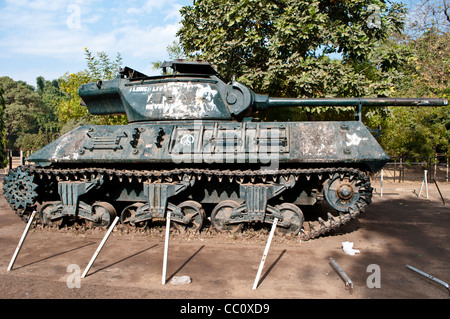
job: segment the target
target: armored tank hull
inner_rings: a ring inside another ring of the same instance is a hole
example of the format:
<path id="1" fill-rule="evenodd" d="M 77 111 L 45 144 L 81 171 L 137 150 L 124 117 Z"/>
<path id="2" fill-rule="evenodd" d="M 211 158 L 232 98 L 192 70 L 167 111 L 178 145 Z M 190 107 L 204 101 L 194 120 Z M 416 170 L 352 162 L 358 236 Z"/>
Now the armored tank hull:
<path id="1" fill-rule="evenodd" d="M 236 81 L 226 85 L 207 63 L 178 61 L 165 64 L 174 69 L 175 73 L 156 77 L 148 77 L 127 67 L 118 79 L 88 84 L 81 87 L 79 93 L 92 114 L 128 114 L 129 125 L 111 126 L 86 125 L 75 129 L 32 154 L 27 160 L 35 164 L 11 170 L 5 178 L 4 187 L 5 197 L 17 214 L 26 220 L 30 210 L 39 209 L 40 221 L 46 225 L 57 225 L 69 221 L 81 222 L 94 227 L 107 227 L 117 215 L 125 227 L 142 229 L 151 226 L 153 222 L 163 220 L 170 211 L 173 226 L 182 231 L 201 231 L 209 219 L 216 231 L 239 231 L 247 224 L 270 224 L 278 217 L 277 233 L 298 236 L 302 239 L 314 238 L 340 226 L 358 215 L 371 202 L 372 192 L 369 175 L 380 170 L 389 159 L 370 132 L 360 121 L 331 122 L 261 122 L 247 116 L 259 108 L 313 105 L 444 105 L 446 100 L 432 99 L 422 100 L 404 99 L 275 99 L 256 94 Z M 326 201 L 331 208 L 325 220 L 309 208 L 308 216 L 301 211 L 307 206 L 312 207 L 321 201 Z"/>

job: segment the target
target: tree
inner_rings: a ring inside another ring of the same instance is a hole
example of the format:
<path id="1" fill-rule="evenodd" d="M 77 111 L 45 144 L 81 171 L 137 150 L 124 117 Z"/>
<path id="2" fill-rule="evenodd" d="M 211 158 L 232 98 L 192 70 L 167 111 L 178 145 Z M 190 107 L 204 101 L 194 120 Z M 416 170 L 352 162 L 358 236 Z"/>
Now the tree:
<path id="1" fill-rule="evenodd" d="M 435 29 L 439 30 L 442 32 L 448 32 L 450 27 L 450 2 L 447 0 L 420 0 L 413 5 L 410 13 L 410 17 L 407 30 L 408 36 L 415 38 L 421 37 L 424 31 Z"/>
<path id="2" fill-rule="evenodd" d="M 406 76 L 400 89 L 400 93 L 405 95 L 412 94 L 423 96 L 430 96 L 439 97 L 450 95 L 449 83 L 450 75 L 450 30 L 444 25 L 443 28 L 433 27 L 424 29 L 420 27 L 412 27 L 412 30 L 404 35 L 402 40 L 411 52 L 413 57 L 408 64 L 404 65 L 404 69 Z"/>
<path id="3" fill-rule="evenodd" d="M 62 128 L 69 120 L 74 119 L 78 119 L 90 116 L 89 115 L 87 108 L 81 105 L 81 99 L 78 94 L 78 89 L 80 85 L 92 82 L 92 79 L 86 71 L 82 71 L 75 73 L 67 73 L 60 78 L 60 88 L 61 92 L 65 94 L 66 98 L 61 101 L 58 105 L 58 119 Z"/>
<path id="4" fill-rule="evenodd" d="M 395 63 L 396 54 L 377 56 L 376 48 L 394 32 L 402 30 L 405 13 L 405 6 L 395 3 L 388 6 L 385 1 L 367 0 L 336 1 L 332 0 L 296 0 L 274 1 L 246 0 L 197 0 L 193 5 L 181 8 L 182 25 L 178 35 L 187 55 L 212 62 L 226 79 L 236 76 L 237 80 L 251 87 L 257 92 L 262 92 L 275 96 L 298 97 L 348 97 L 389 94 L 394 81 L 401 75 L 388 66 Z M 324 112 L 322 108 L 305 108 L 307 112 L 317 115 Z M 332 54 L 338 54 L 340 58 L 335 60 Z"/>
<path id="5" fill-rule="evenodd" d="M 57 106 L 59 102 L 63 100 L 63 95 L 60 90 L 58 80 L 54 80 L 50 81 L 39 75 L 36 80 L 37 87 L 36 91 L 39 95 L 44 105 L 44 113 L 42 116 L 37 118 L 41 134 L 42 133 L 48 135 L 49 139 L 52 140 L 54 136 L 59 132 L 58 117 L 58 113 Z"/>
<path id="6" fill-rule="evenodd" d="M 384 121 L 383 131 L 381 135 L 380 141 L 385 150 L 392 156 L 407 157 L 433 157 L 436 153 L 440 153 L 450 155 L 450 109 L 445 107 L 433 108 L 423 108 L 419 109 L 403 108 L 395 108 L 392 112 L 391 116 Z"/>
<path id="7" fill-rule="evenodd" d="M 7 76 L 0 77 L 0 86 L 3 90 L 3 98 L 5 107 L 3 116 L 3 120 L 5 124 L 5 130 L 6 148 L 27 148 L 28 145 L 22 144 L 22 139 L 28 134 L 39 134 L 39 124 L 37 119 L 45 116 L 46 109 L 38 93 L 34 91 L 34 87 L 31 86 L 22 81 L 15 81 Z"/>
<path id="8" fill-rule="evenodd" d="M 0 87 L 0 135 L 1 133 L 0 140 L 0 168 L 2 168 L 6 165 L 7 157 L 6 159 L 5 145 L 6 141 L 5 136 L 5 127 L 4 118 L 5 102 L 3 96 L 3 89 L 4 88 Z"/>
<path id="9" fill-rule="evenodd" d="M 116 58 L 113 62 L 109 57 L 104 51 L 98 52 L 95 57 L 86 47 L 84 49 L 88 67 L 87 71 L 89 75 L 93 81 L 104 80 L 112 79 L 116 77 L 121 67 L 122 59 L 120 53 L 117 53 Z"/>
<path id="10" fill-rule="evenodd" d="M 381 144 L 391 155 L 407 157 L 416 156 L 431 157 L 438 153 L 450 155 L 450 106 L 442 106 L 444 107 L 392 108 L 386 117 L 378 119 L 383 128 L 383 132 L 381 136 Z M 419 38 L 406 43 L 411 48 L 412 56 L 410 61 L 403 70 L 405 78 L 396 85 L 394 96 L 401 97 L 437 97 L 448 98 L 450 91 L 449 79 L 450 75 L 449 34 L 438 35 L 434 33 L 428 33 Z"/>
<path id="11" fill-rule="evenodd" d="M 175 40 L 174 40 L 172 44 L 173 45 L 169 45 L 166 47 L 168 55 L 170 60 L 182 59 L 186 59 L 187 57 L 184 52 L 184 48 L 181 45 L 179 41 Z M 161 61 L 154 61 L 156 62 L 152 62 L 153 66 L 153 70 L 162 68 L 161 67 L 163 62 Z"/>
<path id="12" fill-rule="evenodd" d="M 450 96 L 450 20 L 446 19 L 445 10 L 445 2 L 432 0 L 422 0 L 415 6 L 410 14 L 414 18 L 412 23 L 408 24 L 404 33 L 390 40 L 392 44 L 399 48 L 398 52 L 402 52 L 407 62 L 398 67 L 405 76 L 395 84 L 393 95 L 399 97 L 440 97 L 445 98 Z M 438 153 L 450 155 L 450 106 L 431 108 L 393 108 L 386 117 L 378 119 L 383 128 L 380 141 L 382 145 L 391 155 L 407 157 L 416 156 L 431 157 Z"/>
<path id="13" fill-rule="evenodd" d="M 249 0 L 196 0 L 193 5 L 181 8 L 182 26 L 178 33 L 180 43 L 189 57 L 211 61 L 228 81 L 234 76 L 257 92 L 274 96 L 297 97 L 345 97 L 386 96 L 401 97 L 448 96 L 448 68 L 449 58 L 448 37 L 441 33 L 437 36 L 432 29 L 439 24 L 422 23 L 419 35 L 412 39 L 411 25 L 405 34 L 404 23 L 407 12 L 405 5 L 391 1 L 363 0 L 299 0 L 271 1 Z M 374 127 L 381 124 L 383 128 L 381 141 L 390 154 L 431 155 L 437 150 L 448 151 L 450 126 L 447 108 L 397 108 L 391 109 L 367 108 L 362 110 L 364 124 Z M 334 120 L 352 119 L 354 108 L 329 109 L 325 108 L 305 108 L 305 109 L 274 110 L 259 115 L 264 119 L 282 119 L 303 120 L 307 119 Z M 438 0 L 421 0 L 422 3 L 438 3 Z"/>
<path id="14" fill-rule="evenodd" d="M 58 103 L 58 117 L 61 127 L 61 133 L 64 133 L 79 125 L 88 123 L 108 125 L 121 124 L 126 124 L 127 120 L 125 116 L 120 115 L 96 116 L 90 115 L 86 106 L 81 105 L 81 99 L 78 94 L 78 90 L 80 85 L 101 80 L 108 80 L 116 77 L 120 70 L 122 59 L 119 52 L 113 62 L 105 52 L 98 52 L 95 56 L 85 47 L 85 54 L 87 62 L 87 69 L 77 73 L 67 73 L 60 78 L 60 90 L 67 97 Z"/>

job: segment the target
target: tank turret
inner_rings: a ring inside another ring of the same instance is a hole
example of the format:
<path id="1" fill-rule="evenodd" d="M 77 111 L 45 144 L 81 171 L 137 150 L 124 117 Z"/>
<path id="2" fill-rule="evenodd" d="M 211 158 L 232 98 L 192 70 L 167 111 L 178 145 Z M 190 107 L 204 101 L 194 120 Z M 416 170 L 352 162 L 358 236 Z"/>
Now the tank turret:
<path id="1" fill-rule="evenodd" d="M 224 120 L 239 119 L 259 109 L 286 107 L 347 106 L 376 106 L 380 107 L 393 106 L 442 106 L 448 103 L 446 99 L 389 98 L 315 98 L 311 99 L 281 98 L 276 98 L 254 93 L 251 89 L 236 81 L 227 84 L 207 62 L 181 61 L 163 63 L 163 70 L 170 66 L 174 73 L 150 77 L 127 67 L 120 72 L 120 77 L 110 81 L 100 81 L 83 85 L 79 88 L 79 94 L 87 106 L 90 113 L 95 115 L 118 114 L 126 114 L 130 122 L 166 120 L 188 120 L 192 119 L 217 120 Z"/>

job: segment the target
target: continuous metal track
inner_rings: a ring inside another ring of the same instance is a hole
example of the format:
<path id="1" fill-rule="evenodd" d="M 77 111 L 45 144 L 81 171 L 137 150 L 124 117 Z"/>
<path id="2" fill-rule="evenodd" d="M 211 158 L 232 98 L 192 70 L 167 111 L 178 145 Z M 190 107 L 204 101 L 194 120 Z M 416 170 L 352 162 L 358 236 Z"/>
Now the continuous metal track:
<path id="1" fill-rule="evenodd" d="M 195 168 L 183 168 L 168 170 L 134 170 L 103 168 L 72 168 L 68 169 L 54 168 L 39 168 L 32 166 L 20 166 L 20 171 L 32 176 L 35 184 L 45 184 L 45 179 L 68 180 L 86 180 L 100 176 L 105 179 L 116 179 L 121 182 L 125 179 L 130 182 L 134 180 L 140 182 L 149 180 L 153 182 L 169 182 L 181 180 L 186 177 L 200 179 L 205 178 L 209 180 L 216 178 L 220 181 L 225 179 L 239 183 L 269 182 L 276 182 L 281 177 L 288 178 L 292 176 L 297 179 L 303 176 L 308 180 L 313 176 L 324 181 L 336 174 L 349 176 L 358 185 L 359 193 L 358 200 L 345 213 L 341 212 L 336 217 L 329 213 L 326 221 L 319 217 L 314 221 L 305 221 L 299 235 L 300 240 L 308 240 L 327 233 L 343 225 L 360 214 L 371 201 L 372 191 L 369 178 L 359 169 L 343 167 L 317 168 L 303 168 L 282 169 L 273 171 L 265 170 L 226 170 Z M 16 212 L 24 221 L 28 220 L 28 209 L 12 206 L 11 199 L 7 197 L 11 205 Z M 4 192 L 20 192 L 20 189 L 14 190 L 8 189 L 8 183 L 11 183 L 11 178 L 17 170 L 8 173 L 4 186 Z"/>

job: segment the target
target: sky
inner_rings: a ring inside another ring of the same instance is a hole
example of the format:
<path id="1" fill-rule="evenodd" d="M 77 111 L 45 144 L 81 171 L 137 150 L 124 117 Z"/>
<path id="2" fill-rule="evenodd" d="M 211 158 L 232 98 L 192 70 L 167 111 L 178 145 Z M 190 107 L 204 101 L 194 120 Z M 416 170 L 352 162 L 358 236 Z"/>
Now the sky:
<path id="1" fill-rule="evenodd" d="M 158 74 L 158 70 L 152 70 L 152 62 L 168 59 L 166 47 L 176 39 L 176 33 L 180 27 L 181 17 L 179 11 L 183 6 L 192 5 L 193 0 L 148 0 L 144 1 L 130 0 L 125 1 L 107 0 L 0 0 L 0 76 L 8 76 L 15 80 L 22 80 L 36 87 L 36 78 L 41 75 L 47 80 L 57 79 L 66 73 L 74 73 L 87 69 L 84 48 L 88 48 L 93 53 L 104 51 L 113 61 L 119 52 L 123 59 L 122 66 L 127 66 L 149 75 Z"/>
<path id="2" fill-rule="evenodd" d="M 125 1 L 113 0 L 0 0 L 0 76 L 8 76 L 15 80 L 22 80 L 36 87 L 36 77 L 41 76 L 48 80 L 56 79 L 67 73 L 75 73 L 86 69 L 87 65 L 84 53 L 85 47 L 94 53 L 104 51 L 113 61 L 119 52 L 123 58 L 122 66 L 127 66 L 148 75 L 156 75 L 161 71 L 152 69 L 152 62 L 169 60 L 166 48 L 176 39 L 176 33 L 180 27 L 181 17 L 179 11 L 183 6 L 192 5 L 193 0 L 129 0 Z M 419 0 L 402 0 L 410 6 Z"/>

